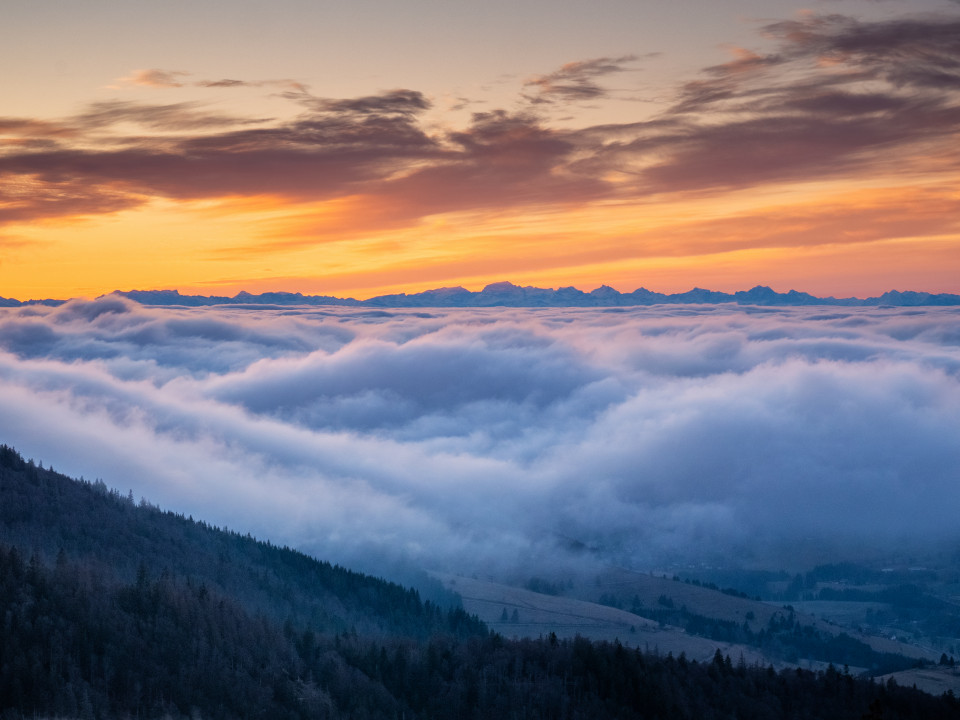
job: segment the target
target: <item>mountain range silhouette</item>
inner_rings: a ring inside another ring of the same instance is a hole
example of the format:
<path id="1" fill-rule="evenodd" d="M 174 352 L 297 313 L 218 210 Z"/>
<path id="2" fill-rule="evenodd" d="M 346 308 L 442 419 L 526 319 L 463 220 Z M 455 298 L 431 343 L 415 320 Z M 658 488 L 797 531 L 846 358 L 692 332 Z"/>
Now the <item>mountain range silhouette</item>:
<path id="1" fill-rule="evenodd" d="M 265 305 L 301 305 L 397 308 L 438 307 L 612 307 L 644 306 L 662 304 L 718 304 L 729 303 L 759 306 L 879 306 L 903 307 L 926 306 L 960 306 L 960 294 L 891 290 L 879 296 L 862 299 L 854 297 L 840 298 L 828 297 L 824 298 L 793 290 L 781 294 L 766 286 L 759 285 L 748 290 L 731 293 L 695 288 L 682 293 L 666 294 L 641 288 L 625 294 L 605 284 L 587 293 L 571 286 L 557 289 L 519 286 L 507 281 L 488 284 L 480 291 L 470 291 L 460 286 L 439 288 L 411 294 L 401 293 L 378 296 L 364 300 L 323 295 L 307 295 L 297 292 L 267 292 L 254 295 L 243 290 L 232 297 L 222 296 L 185 295 L 176 290 L 146 290 L 114 291 L 106 296 L 121 296 L 144 305 L 158 306 Z M 50 299 L 22 301 L 0 297 L 0 307 L 15 307 L 32 304 L 59 305 L 67 301 Z"/>

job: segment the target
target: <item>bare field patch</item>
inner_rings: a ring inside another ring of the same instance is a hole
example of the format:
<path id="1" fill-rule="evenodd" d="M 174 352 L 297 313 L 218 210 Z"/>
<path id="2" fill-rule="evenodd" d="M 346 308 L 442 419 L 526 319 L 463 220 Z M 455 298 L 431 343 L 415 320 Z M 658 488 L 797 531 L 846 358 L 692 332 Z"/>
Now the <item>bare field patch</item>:
<path id="1" fill-rule="evenodd" d="M 787 618 L 792 610 L 794 618 L 802 627 L 810 626 L 821 632 L 833 635 L 845 633 L 867 644 L 878 652 L 902 654 L 907 657 L 934 661 L 939 658 L 939 651 L 889 638 L 858 632 L 855 627 L 845 626 L 802 611 L 800 604 L 782 605 L 729 595 L 713 589 L 653 575 L 619 568 L 609 568 L 591 584 L 572 591 L 580 598 L 595 601 L 604 595 L 613 595 L 625 599 L 637 598 L 643 608 L 657 608 L 664 597 L 676 608 L 685 607 L 691 613 L 711 618 L 740 623 L 747 622 L 752 631 L 757 632 L 778 616 Z"/>
<path id="2" fill-rule="evenodd" d="M 877 681 L 887 682 L 891 678 L 899 685 L 908 687 L 913 686 L 925 692 L 935 695 L 940 695 L 951 690 L 955 695 L 960 695 L 960 668 L 936 667 L 910 669 L 878 677 Z"/>
<path id="3" fill-rule="evenodd" d="M 460 594 L 466 611 L 476 615 L 494 630 L 507 637 L 541 637 L 554 633 L 560 638 L 572 638 L 577 635 L 599 641 L 619 641 L 626 646 L 678 655 L 683 652 L 690 660 L 709 661 L 718 649 L 738 662 L 741 656 L 746 664 L 785 666 L 782 662 L 772 661 L 756 648 L 711 640 L 687 634 L 684 630 L 655 622 L 629 612 L 583 600 L 543 594 L 498 583 L 461 576 L 433 573 L 447 588 Z M 518 621 L 510 621 L 515 610 Z M 505 613 L 508 621 L 502 620 Z"/>

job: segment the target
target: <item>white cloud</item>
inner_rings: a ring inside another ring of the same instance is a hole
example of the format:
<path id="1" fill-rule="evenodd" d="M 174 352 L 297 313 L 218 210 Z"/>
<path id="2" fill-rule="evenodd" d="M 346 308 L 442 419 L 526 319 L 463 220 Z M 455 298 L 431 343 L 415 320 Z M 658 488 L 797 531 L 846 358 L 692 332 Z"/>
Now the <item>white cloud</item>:
<path id="1" fill-rule="evenodd" d="M 791 308 L 765 312 L 733 307 L 653 307 L 625 311 L 485 309 L 371 313 L 353 309 L 145 308 L 116 298 L 63 306 L 2 310 L 0 323 L 0 440 L 69 474 L 93 477 L 179 511 L 346 561 L 367 553 L 400 553 L 432 566 L 511 564 L 557 552 L 558 538 L 580 540 L 613 560 L 641 565 L 668 557 L 704 558 L 718 551 L 790 562 L 824 548 L 887 548 L 897 543 L 960 540 L 954 509 L 960 505 L 960 442 L 960 312 L 946 308 L 921 310 Z"/>

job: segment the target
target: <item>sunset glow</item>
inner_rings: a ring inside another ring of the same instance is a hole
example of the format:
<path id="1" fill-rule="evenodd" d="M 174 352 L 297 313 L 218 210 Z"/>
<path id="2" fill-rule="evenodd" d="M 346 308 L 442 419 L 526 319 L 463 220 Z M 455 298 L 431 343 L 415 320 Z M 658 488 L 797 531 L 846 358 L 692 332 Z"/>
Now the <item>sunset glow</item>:
<path id="1" fill-rule="evenodd" d="M 293 28 L 317 17 L 295 3 L 277 10 L 260 38 L 251 18 L 224 20 L 231 32 L 209 33 L 219 52 L 199 39 L 214 24 L 213 2 L 178 43 L 140 49 L 125 41 L 105 50 L 97 38 L 122 37 L 154 11 L 136 3 L 127 15 L 79 21 L 97 50 L 74 67 L 68 63 L 77 43 L 63 34 L 54 66 L 38 62 L 22 78 L 5 71 L 0 129 L 0 297 L 91 297 L 117 289 L 168 289 L 211 294 L 281 290 L 362 298 L 459 284 L 473 291 L 498 280 L 548 287 L 685 290 L 698 286 L 729 292 L 760 284 L 827 295 L 876 295 L 894 288 L 957 293 L 960 272 L 960 9 L 955 2 L 880 3 L 849 0 L 801 8 L 785 2 L 704 9 L 714 29 L 695 28 L 659 3 L 602 3 L 605 14 L 577 38 L 574 17 L 561 21 L 554 42 L 533 42 L 520 54 L 506 9 L 495 4 L 475 30 L 459 25 L 460 55 L 448 55 L 449 39 L 396 58 L 388 48 L 410 22 L 428 21 L 437 10 L 416 2 L 392 34 L 389 13 L 356 40 L 363 62 L 335 74 L 304 60 L 307 39 Z M 1 64 L 9 69 L 40 21 L 20 9 L 0 33 Z M 333 16 L 314 39 L 328 63 L 342 40 L 336 28 L 356 28 L 377 3 L 366 3 L 356 17 Z M 484 24 L 497 27 L 504 50 L 481 62 Z M 264 62 L 259 73 L 238 43 L 242 34 Z M 635 46 L 619 27 L 626 19 L 637 25 Z M 534 16 L 540 3 L 530 2 L 512 21 Z M 57 97 L 39 92 L 46 82 Z"/>

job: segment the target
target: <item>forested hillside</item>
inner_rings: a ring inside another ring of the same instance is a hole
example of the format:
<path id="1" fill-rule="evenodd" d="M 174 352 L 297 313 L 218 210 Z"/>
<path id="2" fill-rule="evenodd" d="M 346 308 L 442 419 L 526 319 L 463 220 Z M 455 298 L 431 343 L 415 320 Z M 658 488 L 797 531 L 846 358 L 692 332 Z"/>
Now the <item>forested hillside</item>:
<path id="1" fill-rule="evenodd" d="M 960 702 L 949 696 L 935 698 L 912 689 L 870 682 L 832 668 L 823 673 L 750 667 L 718 654 L 712 662 L 698 663 L 581 639 L 506 641 L 460 610 L 423 602 L 416 592 L 148 506 L 94 484 L 79 482 L 27 462 L 11 448 L 1 447 L 0 464 L 0 719 L 51 716 L 68 718 L 183 717 L 228 718 L 721 718 L 957 718 Z"/>
<path id="2" fill-rule="evenodd" d="M 320 632 L 348 631 L 428 636 L 439 630 L 445 621 L 435 603 L 423 604 L 417 592 L 313 558 L 293 550 L 258 541 L 248 535 L 222 530 L 119 494 L 99 482 L 79 482 L 26 461 L 14 450 L 0 445 L 0 541 L 20 547 L 25 556 L 36 555 L 39 561 L 49 563 L 62 556 L 101 574 L 112 582 L 131 582 L 144 573 L 152 577 L 167 575 L 186 581 L 194 581 L 231 598 L 249 612 L 263 613 L 275 621 L 306 623 Z"/>

